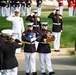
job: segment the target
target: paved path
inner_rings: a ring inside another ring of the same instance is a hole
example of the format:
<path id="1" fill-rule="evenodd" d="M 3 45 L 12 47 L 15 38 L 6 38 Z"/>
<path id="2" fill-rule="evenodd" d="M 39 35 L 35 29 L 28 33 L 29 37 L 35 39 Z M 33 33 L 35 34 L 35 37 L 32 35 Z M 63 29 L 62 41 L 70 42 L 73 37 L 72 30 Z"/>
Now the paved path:
<path id="1" fill-rule="evenodd" d="M 52 66 L 55 72 L 55 75 L 76 75 L 76 57 L 75 56 L 71 56 L 65 55 L 67 56 L 63 55 L 59 55 L 61 54 L 57 55 L 56 53 L 56 56 L 54 52 L 52 52 Z M 24 53 L 20 53 L 22 54 L 16 54 L 19 64 L 19 74 L 17 75 L 25 75 L 25 66 L 24 57 Z M 36 58 L 37 66 L 37 71 L 38 75 L 41 75 L 40 70 L 39 62 L 38 55 L 38 53 Z M 48 72 L 47 73 L 48 75 Z"/>

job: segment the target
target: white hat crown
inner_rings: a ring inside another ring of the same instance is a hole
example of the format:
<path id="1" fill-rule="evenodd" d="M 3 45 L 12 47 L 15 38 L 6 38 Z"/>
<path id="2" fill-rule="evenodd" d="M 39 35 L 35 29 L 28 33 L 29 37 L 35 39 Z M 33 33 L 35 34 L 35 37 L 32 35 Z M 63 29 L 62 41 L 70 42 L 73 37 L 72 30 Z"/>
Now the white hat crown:
<path id="1" fill-rule="evenodd" d="M 1 31 L 1 33 L 7 36 L 11 35 L 15 32 L 13 30 L 9 29 L 5 29 Z"/>
<path id="2" fill-rule="evenodd" d="M 33 13 L 37 13 L 37 10 L 33 10 Z"/>
<path id="3" fill-rule="evenodd" d="M 20 12 L 20 10 L 19 9 L 15 9 L 15 12 Z"/>
<path id="4" fill-rule="evenodd" d="M 33 23 L 25 23 L 29 26 L 33 26 Z"/>
<path id="5" fill-rule="evenodd" d="M 47 25 L 49 23 L 47 22 L 41 22 L 42 25 Z"/>

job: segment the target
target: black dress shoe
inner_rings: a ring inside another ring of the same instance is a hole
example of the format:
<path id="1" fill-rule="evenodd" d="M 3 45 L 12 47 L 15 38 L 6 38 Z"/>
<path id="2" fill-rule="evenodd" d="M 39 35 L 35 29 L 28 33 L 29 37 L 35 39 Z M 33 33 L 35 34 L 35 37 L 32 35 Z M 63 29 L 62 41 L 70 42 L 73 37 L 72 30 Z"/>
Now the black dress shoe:
<path id="1" fill-rule="evenodd" d="M 53 50 L 56 52 L 60 52 L 60 50 Z"/>
<path id="2" fill-rule="evenodd" d="M 49 75 L 55 74 L 55 72 L 50 72 Z"/>
<path id="3" fill-rule="evenodd" d="M 57 52 L 60 52 L 60 50 L 57 50 Z"/>
<path id="4" fill-rule="evenodd" d="M 32 75 L 37 75 L 37 72 L 33 72 Z"/>
<path id="5" fill-rule="evenodd" d="M 57 52 L 57 50 L 55 50 L 53 51 Z"/>
<path id="6" fill-rule="evenodd" d="M 30 73 L 26 73 L 26 75 L 30 75 Z"/>
<path id="7" fill-rule="evenodd" d="M 47 75 L 45 71 L 44 73 L 41 74 L 43 75 Z"/>

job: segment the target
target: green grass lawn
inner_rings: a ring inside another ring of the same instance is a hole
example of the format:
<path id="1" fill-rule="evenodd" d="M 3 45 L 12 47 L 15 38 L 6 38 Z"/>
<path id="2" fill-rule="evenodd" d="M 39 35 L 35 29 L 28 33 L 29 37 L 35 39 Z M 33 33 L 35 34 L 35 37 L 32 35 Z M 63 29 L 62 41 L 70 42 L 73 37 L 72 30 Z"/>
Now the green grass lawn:
<path id="1" fill-rule="evenodd" d="M 65 11 L 63 13 L 63 31 L 61 35 L 61 47 L 74 47 L 74 44 L 76 40 L 76 16 L 70 17 L 69 18 L 68 13 L 69 12 Z M 50 13 L 52 11 L 47 10 L 49 11 L 42 11 L 41 20 L 47 22 L 48 22 L 48 29 L 52 30 L 51 29 L 52 25 L 52 20 L 47 17 Z M 6 17 L 0 17 L 0 31 L 3 29 L 8 29 L 12 27 L 12 23 L 8 21 L 6 21 Z M 24 21 L 25 29 L 27 29 L 27 26 L 26 25 L 27 21 L 25 21 L 25 17 L 23 17 Z M 50 44 L 53 46 L 53 43 Z"/>

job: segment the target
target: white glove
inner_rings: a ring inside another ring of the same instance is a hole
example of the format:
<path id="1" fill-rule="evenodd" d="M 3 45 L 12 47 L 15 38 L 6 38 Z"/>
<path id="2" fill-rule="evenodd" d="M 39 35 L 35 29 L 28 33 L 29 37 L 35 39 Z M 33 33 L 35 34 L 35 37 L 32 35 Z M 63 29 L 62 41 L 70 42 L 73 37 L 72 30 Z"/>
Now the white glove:
<path id="1" fill-rule="evenodd" d="M 30 15 L 33 16 L 35 14 L 33 13 Z"/>
<path id="2" fill-rule="evenodd" d="M 37 18 L 37 21 L 40 21 L 40 18 Z"/>
<path id="3" fill-rule="evenodd" d="M 54 10 L 53 12 L 55 15 L 56 10 Z"/>
<path id="4" fill-rule="evenodd" d="M 32 38 L 31 41 L 32 42 L 36 40 L 36 38 Z"/>
<path id="5" fill-rule="evenodd" d="M 45 38 L 44 41 L 45 42 L 47 42 Z"/>
<path id="6" fill-rule="evenodd" d="M 62 30 L 61 31 L 62 33 Z"/>

